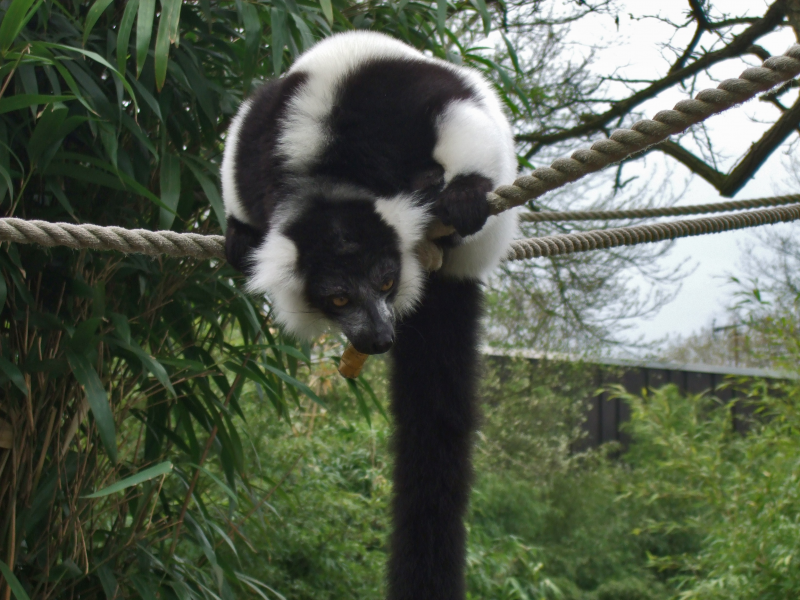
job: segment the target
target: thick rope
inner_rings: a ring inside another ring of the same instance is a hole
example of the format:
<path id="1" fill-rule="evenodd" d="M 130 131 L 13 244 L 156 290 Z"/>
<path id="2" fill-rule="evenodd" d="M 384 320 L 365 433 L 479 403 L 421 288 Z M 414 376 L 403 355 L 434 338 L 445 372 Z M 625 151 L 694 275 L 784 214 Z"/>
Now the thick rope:
<path id="1" fill-rule="evenodd" d="M 596 211 L 559 211 L 525 212 L 520 214 L 520 220 L 526 222 L 545 222 L 628 219 L 675 216 L 693 215 L 732 211 L 800 203 L 800 194 L 790 195 L 766 198 L 677 207 L 652 208 L 642 209 Z"/>
<path id="2" fill-rule="evenodd" d="M 800 219 L 800 203 L 788 206 L 720 216 L 653 224 L 541 237 L 514 241 L 506 260 L 520 260 L 570 254 L 598 249 L 641 244 L 741 229 L 782 222 L 788 222 Z"/>
<path id="3" fill-rule="evenodd" d="M 131 230 L 113 226 L 105 227 L 89 224 L 54 223 L 37 220 L 25 220 L 14 218 L 1 218 L 0 223 L 0 241 L 38 244 L 46 247 L 65 246 L 75 249 L 89 248 L 99 250 L 114 250 L 126 253 L 140 253 L 150 255 L 188 256 L 200 259 L 215 258 L 225 260 L 224 236 L 187 233 L 179 233 L 167 230 L 155 231 L 140 229 Z"/>
<path id="4" fill-rule="evenodd" d="M 165 254 L 169 256 L 224 259 L 224 236 L 178 233 L 170 231 L 129 230 L 121 228 L 21 220 L 14 218 L 1 218 L 0 223 L 0 242 L 33 243 L 48 247 L 65 246 L 76 249 L 87 248 L 153 255 Z M 800 203 L 794 205 L 721 216 L 559 235 L 517 240 L 512 243 L 507 260 L 514 260 L 561 255 L 598 249 L 639 244 L 727 231 L 800 219 Z"/>
<path id="5" fill-rule="evenodd" d="M 608 139 L 597 142 L 589 149 L 578 150 L 569 158 L 556 159 L 549 168 L 538 168 L 528 176 L 520 177 L 510 186 L 502 186 L 487 196 L 495 215 L 605 167 L 687 129 L 692 125 L 727 109 L 800 74 L 800 45 L 793 45 L 783 56 L 771 57 L 760 67 L 746 69 L 738 79 L 724 80 L 716 89 L 701 91 L 694 99 L 678 102 L 673 109 L 657 113 L 653 120 L 641 120 L 628 129 L 617 129 Z M 153 255 L 188 256 L 200 259 L 213 258 L 224 259 L 224 237 L 167 231 L 134 230 L 85 224 L 79 225 L 0 217 L 0 242 L 33 243 L 48 247 L 61 245 L 76 249 L 87 248 Z M 512 260 L 663 240 L 795 219 L 796 206 L 786 208 L 757 211 L 748 214 L 588 232 L 515 241 L 508 258 Z M 758 215 L 772 215 L 757 223 Z"/>
<path id="6" fill-rule="evenodd" d="M 725 80 L 715 89 L 702 90 L 695 98 L 678 102 L 673 109 L 659 112 L 652 118 L 639 121 L 629 129 L 618 129 L 611 134 L 610 138 L 596 142 L 590 149 L 579 149 L 568 158 L 557 158 L 549 167 L 537 168 L 529 175 L 518 178 L 512 186 L 502 186 L 488 196 L 494 214 L 522 204 L 547 192 L 553 190 L 663 141 L 671 135 L 685 131 L 692 125 L 724 111 L 800 74 L 800 45 L 794 45 L 783 55 L 767 59 L 761 67 L 748 68 L 736 79 Z"/>

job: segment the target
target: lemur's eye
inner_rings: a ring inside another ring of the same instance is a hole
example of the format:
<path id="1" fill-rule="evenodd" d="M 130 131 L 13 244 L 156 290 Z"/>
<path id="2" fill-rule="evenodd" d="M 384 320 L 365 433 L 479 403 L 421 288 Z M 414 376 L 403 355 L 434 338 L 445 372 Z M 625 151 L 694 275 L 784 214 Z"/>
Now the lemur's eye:
<path id="1" fill-rule="evenodd" d="M 385 292 L 391 290 L 394 284 L 394 280 L 390 279 L 383 284 L 380 289 Z"/>
<path id="2" fill-rule="evenodd" d="M 342 307 L 348 304 L 350 300 L 346 297 L 342 296 L 336 296 L 331 299 L 333 304 L 338 307 Z"/>

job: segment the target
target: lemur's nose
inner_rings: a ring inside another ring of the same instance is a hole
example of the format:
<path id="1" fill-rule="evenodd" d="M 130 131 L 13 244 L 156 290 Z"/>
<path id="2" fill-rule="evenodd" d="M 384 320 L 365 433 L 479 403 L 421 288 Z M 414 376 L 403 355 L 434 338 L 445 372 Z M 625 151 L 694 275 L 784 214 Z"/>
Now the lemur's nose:
<path id="1" fill-rule="evenodd" d="M 393 343 L 392 337 L 385 338 L 381 337 L 373 343 L 373 350 L 372 354 L 381 354 L 386 352 L 392 347 Z"/>

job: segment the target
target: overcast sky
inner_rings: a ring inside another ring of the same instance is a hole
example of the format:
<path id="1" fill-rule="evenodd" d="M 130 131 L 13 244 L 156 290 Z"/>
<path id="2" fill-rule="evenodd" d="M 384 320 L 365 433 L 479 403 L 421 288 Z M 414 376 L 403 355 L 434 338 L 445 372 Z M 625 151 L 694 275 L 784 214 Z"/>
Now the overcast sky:
<path id="1" fill-rule="evenodd" d="M 684 280 L 681 291 L 674 301 L 665 307 L 653 319 L 637 321 L 635 333 L 651 340 L 670 334 L 689 334 L 715 319 L 724 320 L 723 307 L 730 300 L 731 287 L 726 282 L 728 273 L 736 273 L 741 253 L 756 242 L 755 236 L 747 230 L 678 240 L 671 254 L 663 259 L 670 266 L 689 259 L 695 267 L 694 272 Z M 633 20 L 629 15 L 656 14 L 679 22 L 684 21 L 689 2 L 676 0 L 630 0 L 621 2 L 619 31 L 612 17 L 602 16 L 590 17 L 572 25 L 569 39 L 575 52 L 585 52 L 588 45 L 609 46 L 597 53 L 594 68 L 600 73 L 608 74 L 616 70 L 625 77 L 655 79 L 665 74 L 673 57 L 661 55 L 658 42 L 667 41 L 674 32 L 673 28 L 655 19 Z M 778 110 L 767 103 L 753 101 L 708 121 L 714 146 L 725 150 L 726 158 L 718 167 L 726 173 L 778 116 Z M 788 151 L 798 152 L 797 135 L 793 134 L 785 145 L 773 154 L 753 179 L 737 194 L 736 199 L 746 199 L 798 192 L 790 180 Z M 691 178 L 687 169 L 679 165 L 674 172 L 681 188 L 683 180 L 689 180 L 689 187 L 680 204 L 712 203 L 724 200 L 711 185 L 698 177 Z M 715 2 L 738 16 L 747 13 L 754 16 L 763 14 L 768 3 L 761 0 L 719 0 Z M 701 88 L 715 87 L 720 79 L 738 76 L 744 68 L 741 60 L 731 60 L 714 67 L 711 73 L 718 80 L 705 79 Z M 796 41 L 790 30 L 762 38 L 758 43 L 774 55 L 781 54 Z M 686 97 L 686 93 L 676 88 L 641 106 L 649 117 Z M 672 160 L 658 153 L 651 153 L 639 168 L 644 175 Z M 674 44 L 684 48 L 695 29 L 687 28 L 674 39 Z M 791 105 L 797 97 L 795 92 L 783 98 L 785 104 Z M 800 231 L 800 225 L 771 226 Z M 754 65 L 760 62 L 753 57 L 749 62 Z"/>

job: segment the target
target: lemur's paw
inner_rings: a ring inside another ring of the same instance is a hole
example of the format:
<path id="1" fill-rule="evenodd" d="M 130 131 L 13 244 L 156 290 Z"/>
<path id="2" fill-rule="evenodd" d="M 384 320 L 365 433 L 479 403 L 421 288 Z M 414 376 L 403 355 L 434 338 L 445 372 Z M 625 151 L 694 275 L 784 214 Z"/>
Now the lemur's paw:
<path id="1" fill-rule="evenodd" d="M 477 232 L 483 227 L 490 214 L 490 208 L 486 196 L 493 188 L 492 183 L 489 179 L 477 174 L 455 176 L 440 194 L 434 207 L 434 215 L 446 225 L 452 225 L 461 236 L 466 236 Z"/>

